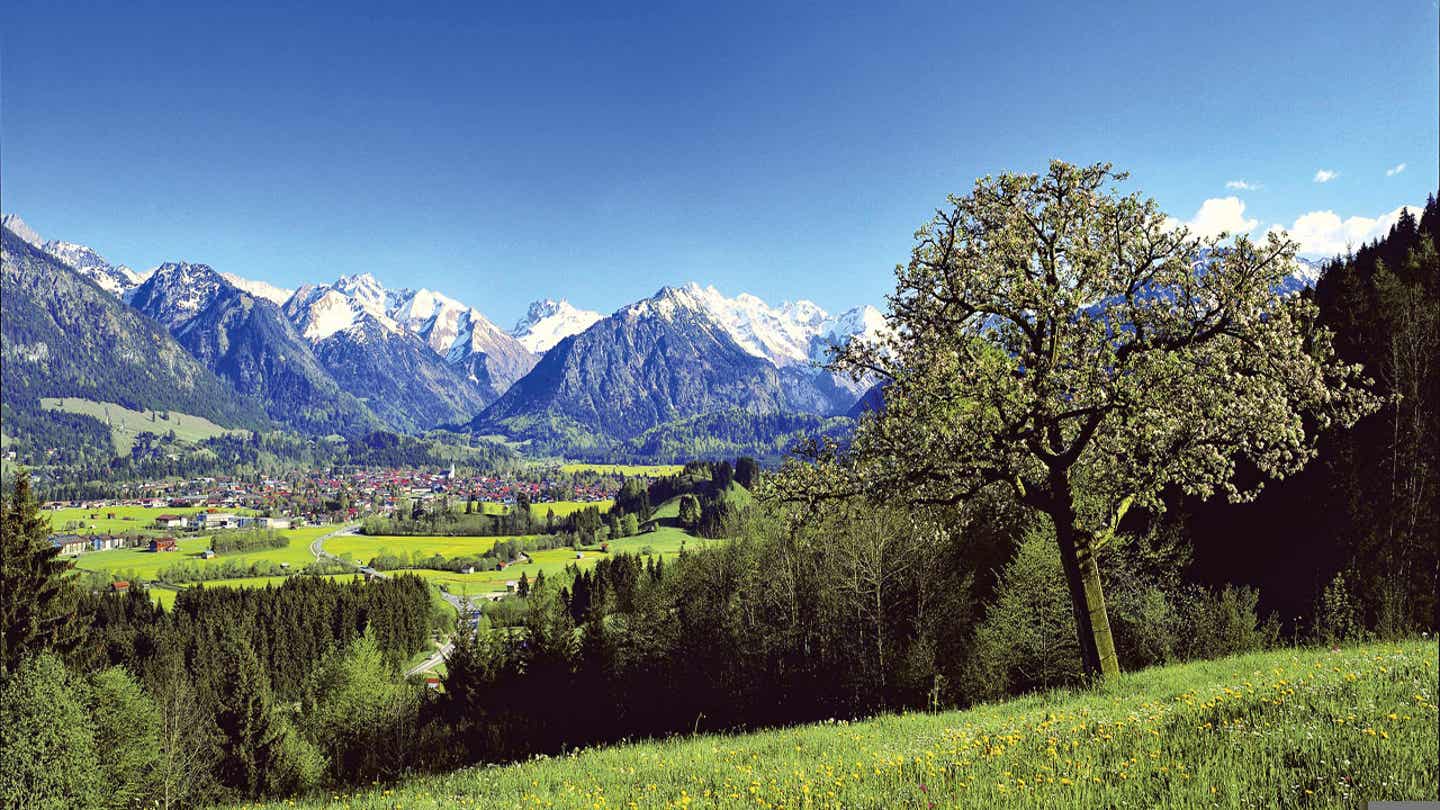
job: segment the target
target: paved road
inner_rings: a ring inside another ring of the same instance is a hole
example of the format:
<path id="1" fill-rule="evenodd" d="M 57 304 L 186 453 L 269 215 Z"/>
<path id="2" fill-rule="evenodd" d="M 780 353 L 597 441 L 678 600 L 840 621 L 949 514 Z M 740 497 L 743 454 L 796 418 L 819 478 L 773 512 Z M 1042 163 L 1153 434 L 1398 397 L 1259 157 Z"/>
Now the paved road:
<path id="1" fill-rule="evenodd" d="M 324 550 L 324 541 L 332 537 L 357 534 L 361 524 L 351 524 L 317 537 L 310 545 L 310 552 L 318 559 L 327 559 L 346 562 Z M 406 672 L 406 677 L 432 669 L 440 664 L 453 648 L 453 644 L 447 640 L 432 656 Z M 439 589 L 441 597 L 462 615 L 471 616 L 478 614 L 478 610 L 466 599 Z M 367 566 L 351 563 L 363 575 L 379 578 L 388 578 L 387 574 Z"/>
<path id="2" fill-rule="evenodd" d="M 444 661 L 453 648 L 453 643 L 447 641 L 432 655 L 424 661 L 409 670 L 405 673 L 406 677 L 413 676 L 432 669 L 436 667 Z"/>

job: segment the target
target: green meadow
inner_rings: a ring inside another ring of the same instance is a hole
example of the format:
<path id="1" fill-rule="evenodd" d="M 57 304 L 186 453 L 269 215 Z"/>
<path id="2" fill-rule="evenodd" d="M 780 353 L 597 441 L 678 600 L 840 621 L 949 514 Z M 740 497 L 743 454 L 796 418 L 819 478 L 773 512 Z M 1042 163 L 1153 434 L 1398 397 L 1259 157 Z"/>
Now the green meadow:
<path id="1" fill-rule="evenodd" d="M 47 397 L 41 399 L 41 408 L 90 416 L 108 425 L 117 455 L 127 455 L 133 446 L 137 434 L 143 432 L 165 434 L 173 431 L 178 439 L 194 442 L 232 432 L 204 418 L 173 411 L 136 411 L 117 404 L 70 397 L 57 398 Z"/>
<path id="2" fill-rule="evenodd" d="M 484 536 L 473 537 L 467 536 L 343 535 L 326 540 L 325 547 L 326 552 L 338 556 L 348 556 L 357 561 L 366 562 L 380 554 L 431 556 L 437 554 L 447 557 L 456 557 L 485 554 L 501 540 L 529 539 L 537 536 L 514 537 Z"/>
<path id="3" fill-rule="evenodd" d="M 188 588 L 201 587 L 212 588 L 216 587 L 235 588 L 261 588 L 269 586 L 278 586 L 293 578 L 288 576 L 274 576 L 270 577 L 250 577 L 212 580 L 183 586 Z M 151 586 L 147 592 L 155 602 L 168 610 L 173 608 L 179 591 L 171 589 Z M 354 574 L 329 574 L 320 577 L 340 581 L 351 581 L 358 575 Z"/>
<path id="4" fill-rule="evenodd" d="M 278 532 L 290 541 L 286 547 L 234 554 L 220 555 L 206 561 L 200 554 L 211 546 L 209 536 L 177 539 L 177 551 L 153 553 L 143 549 L 120 549 L 84 553 L 75 558 L 76 566 L 84 570 L 109 574 L 118 578 L 148 580 L 154 579 L 161 569 L 182 561 L 191 562 L 203 566 L 229 561 L 248 563 L 264 560 L 289 564 L 297 570 L 315 560 L 308 547 L 316 537 L 334 530 L 336 526 L 309 526 Z"/>
<path id="5" fill-rule="evenodd" d="M 385 787 L 261 806 L 314 808 L 591 807 L 676 808 L 933 808 L 984 807 L 1067 808 L 1363 807 L 1366 800 L 1433 799 L 1437 790 L 1437 646 L 1432 640 L 1362 646 L 1335 652 L 1319 649 L 1284 650 L 1164 667 L 1122 675 L 1093 690 L 1039 694 L 964 711 L 883 716 L 862 722 L 832 722 L 747 734 L 717 734 L 597 748 L 500 767 L 478 767 Z"/>
<path id="6" fill-rule="evenodd" d="M 684 469 L 682 465 L 674 465 L 594 464 L 590 463 L 567 463 L 560 466 L 562 472 L 570 474 L 588 472 L 604 475 L 621 475 L 633 477 L 643 477 L 656 478 L 679 474 Z"/>
<path id="7" fill-rule="evenodd" d="M 112 506 L 100 509 L 64 508 L 43 510 L 41 514 L 50 517 L 52 532 L 77 531 L 83 533 L 126 533 L 143 531 L 164 532 L 153 527 L 154 519 L 162 514 L 189 515 L 204 511 L 207 507 L 168 507 Z M 251 514 L 254 510 L 242 509 L 223 509 L 232 514 Z M 67 524 L 78 521 L 82 525 L 75 529 L 66 529 Z"/>

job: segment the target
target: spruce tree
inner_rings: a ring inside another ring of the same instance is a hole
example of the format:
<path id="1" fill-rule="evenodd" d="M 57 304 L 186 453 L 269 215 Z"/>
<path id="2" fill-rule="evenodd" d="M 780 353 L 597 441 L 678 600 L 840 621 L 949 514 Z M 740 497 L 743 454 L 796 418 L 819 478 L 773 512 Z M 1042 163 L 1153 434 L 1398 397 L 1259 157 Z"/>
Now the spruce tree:
<path id="1" fill-rule="evenodd" d="M 80 643 L 82 627 L 78 613 L 79 593 L 67 575 L 73 565 L 70 561 L 59 559 L 59 548 L 51 544 L 49 520 L 40 514 L 39 506 L 32 493 L 28 474 L 23 472 L 16 477 L 11 497 L 0 505 L 0 629 L 0 675 L 9 675 L 27 654 L 48 649 L 65 655 Z"/>
<path id="2" fill-rule="evenodd" d="M 274 720 L 270 685 L 257 657 L 247 644 L 232 635 L 221 640 L 220 669 L 227 676 L 218 688 L 216 720 L 222 734 L 222 754 L 218 770 L 221 782 L 248 797 L 258 797 L 263 790 L 267 774 L 273 766 L 278 752 L 279 734 Z"/>

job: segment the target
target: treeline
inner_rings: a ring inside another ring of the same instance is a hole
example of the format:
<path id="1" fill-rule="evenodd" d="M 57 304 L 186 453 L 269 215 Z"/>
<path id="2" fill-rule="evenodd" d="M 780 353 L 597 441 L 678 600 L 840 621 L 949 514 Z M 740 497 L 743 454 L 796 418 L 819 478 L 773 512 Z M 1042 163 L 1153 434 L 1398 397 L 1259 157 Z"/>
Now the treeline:
<path id="1" fill-rule="evenodd" d="M 522 615 L 505 617 L 524 632 L 462 635 L 448 661 L 443 694 L 422 716 L 423 735 L 452 741 L 441 750 L 456 757 L 434 766 L 516 759 L 614 740 L 704 730 L 733 730 L 899 710 L 960 706 L 1035 689 L 1077 684 L 1083 678 L 1075 629 L 1051 528 L 1000 499 L 982 498 L 962 508 L 938 509 L 927 515 L 851 502 L 792 512 L 771 506 L 745 510 L 728 529 L 736 541 L 656 563 L 620 554 L 564 581 L 529 586 Z M 1106 580 L 1123 663 L 1130 668 L 1260 648 L 1277 641 L 1277 626 L 1257 615 L 1253 590 L 1208 590 L 1186 580 L 1187 560 L 1180 546 L 1160 536 L 1125 537 L 1105 552 Z"/>
<path id="2" fill-rule="evenodd" d="M 440 616 L 424 581 L 412 576 L 345 583 L 299 576 L 274 589 L 192 588 L 178 593 L 173 611 L 163 611 L 137 590 L 124 595 L 85 593 L 46 539 L 46 527 L 23 476 L 3 507 L 4 568 L 0 573 L 0 616 L 6 630 L 0 660 L 0 804 L 9 807 L 96 807 L 193 806 L 252 797 L 290 795 L 329 785 L 392 777 L 409 766 L 424 688 L 399 679 L 399 668 L 428 644 Z"/>
<path id="3" fill-rule="evenodd" d="M 4 418 L 9 436 L 12 413 L 16 414 L 14 435 L 20 439 L 18 462 L 34 468 L 33 485 L 43 499 L 65 499 L 115 497 L 125 494 L 126 485 L 138 481 L 209 476 L 245 479 L 280 477 L 296 470 L 396 467 L 446 468 L 452 464 L 483 470 L 508 470 L 519 462 L 515 453 L 504 445 L 476 437 L 437 431 L 418 437 L 378 431 L 354 439 L 308 437 L 281 431 L 232 433 L 195 442 L 178 441 L 169 433 L 141 433 L 130 455 L 116 457 L 107 426 L 92 417 L 46 411 L 38 422 L 30 411 L 11 407 L 11 392 L 6 389 Z M 58 448 L 54 455 L 44 452 L 51 447 Z"/>
<path id="4" fill-rule="evenodd" d="M 1440 325 L 1440 207 L 1432 195 L 1418 219 L 1405 211 L 1385 238 L 1327 264 L 1313 294 L 1320 310 L 1320 325 L 1333 331 L 1337 353 L 1345 361 L 1362 364 L 1382 400 L 1381 408 L 1349 429 L 1321 433 L 1317 458 L 1292 478 L 1268 484 L 1255 503 L 1241 506 L 1172 497 L 1174 522 L 1194 545 L 1197 568 L 1205 582 L 1239 581 L 1261 587 L 1263 607 L 1279 612 L 1288 625 L 1303 628 L 1314 620 L 1325 592 L 1346 594 L 1357 626 L 1386 636 L 1436 625 L 1440 543 Z"/>
<path id="5" fill-rule="evenodd" d="M 211 550 L 220 555 L 288 547 L 289 539 L 274 530 L 250 529 L 218 532 L 211 538 Z"/>

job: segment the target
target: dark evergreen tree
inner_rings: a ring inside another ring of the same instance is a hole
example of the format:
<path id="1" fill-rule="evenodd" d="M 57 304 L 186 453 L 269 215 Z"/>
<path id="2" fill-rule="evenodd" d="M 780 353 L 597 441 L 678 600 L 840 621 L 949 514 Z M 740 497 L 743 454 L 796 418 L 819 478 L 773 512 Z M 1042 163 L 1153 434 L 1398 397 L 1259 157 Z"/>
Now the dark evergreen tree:
<path id="1" fill-rule="evenodd" d="M 49 520 L 41 515 L 31 489 L 29 475 L 23 472 L 16 477 L 10 497 L 0 504 L 0 629 L 0 677 L 13 671 L 26 655 L 45 650 L 68 654 L 80 643 L 83 626 L 78 609 L 79 593 L 67 576 L 74 563 L 59 558 L 59 548 L 50 542 Z"/>

